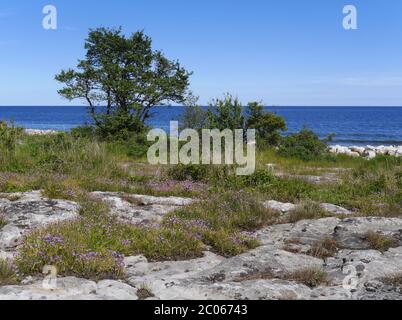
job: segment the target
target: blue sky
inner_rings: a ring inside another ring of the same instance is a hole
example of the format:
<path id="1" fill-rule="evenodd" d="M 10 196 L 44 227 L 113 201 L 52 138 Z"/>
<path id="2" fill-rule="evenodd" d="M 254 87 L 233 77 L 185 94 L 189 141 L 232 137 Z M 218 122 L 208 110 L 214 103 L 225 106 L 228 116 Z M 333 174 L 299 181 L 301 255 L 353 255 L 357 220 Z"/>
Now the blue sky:
<path id="1" fill-rule="evenodd" d="M 191 88 L 204 104 L 228 91 L 236 95 L 243 101 L 261 100 L 268 105 L 288 106 L 299 105 L 356 105 L 360 106 L 385 105 L 402 105 L 402 1 L 398 0 L 234 0 L 57 0 L 0 0 L 0 105 L 65 105 L 70 103 L 57 95 L 58 84 L 54 80 L 54 75 L 64 68 L 75 66 L 78 59 L 84 56 L 83 44 L 89 28 L 101 26 L 122 26 L 127 33 L 142 29 L 153 38 L 155 49 L 162 49 L 168 57 L 180 60 L 185 67 L 194 72 L 191 81 Z M 49 3 L 58 8 L 58 30 L 47 31 L 42 28 L 42 8 Z M 342 10 L 346 4 L 356 5 L 358 15 L 358 30 L 344 30 L 342 26 L 343 15 Z"/>

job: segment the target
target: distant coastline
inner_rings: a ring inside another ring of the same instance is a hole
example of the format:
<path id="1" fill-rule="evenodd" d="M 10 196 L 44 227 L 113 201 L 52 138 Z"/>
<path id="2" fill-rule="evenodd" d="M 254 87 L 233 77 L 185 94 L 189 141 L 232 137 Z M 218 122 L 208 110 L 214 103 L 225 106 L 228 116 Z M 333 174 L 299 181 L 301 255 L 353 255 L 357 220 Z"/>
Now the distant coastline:
<path id="1" fill-rule="evenodd" d="M 316 106 L 308 107 L 278 107 L 274 106 L 267 109 L 284 116 L 288 125 L 289 133 L 296 132 L 305 125 L 324 138 L 331 134 L 335 134 L 332 145 L 353 146 L 398 146 L 402 145 L 402 107 L 320 107 Z M 59 106 L 55 107 L 49 106 L 24 106 L 14 107 L 1 106 L 0 111 L 0 120 L 12 121 L 17 125 L 26 129 L 41 130 L 70 131 L 70 129 L 90 122 L 85 106 Z M 176 106 L 157 107 L 149 124 L 154 127 L 167 129 L 169 121 L 179 119 L 184 108 Z"/>

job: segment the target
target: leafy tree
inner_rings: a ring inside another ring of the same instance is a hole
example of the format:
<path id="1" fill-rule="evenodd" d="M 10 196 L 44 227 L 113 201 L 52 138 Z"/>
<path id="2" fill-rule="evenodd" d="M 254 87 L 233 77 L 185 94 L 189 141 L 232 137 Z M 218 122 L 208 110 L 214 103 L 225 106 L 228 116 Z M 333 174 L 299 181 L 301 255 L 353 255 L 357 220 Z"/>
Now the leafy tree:
<path id="1" fill-rule="evenodd" d="M 243 107 L 239 100 L 231 95 L 227 93 L 223 99 L 216 99 L 211 102 L 208 111 L 207 110 L 208 125 L 210 128 L 223 130 L 228 129 L 234 130 L 237 129 L 246 129 L 246 119 L 243 113 Z"/>
<path id="2" fill-rule="evenodd" d="M 281 117 L 273 113 L 264 111 L 264 107 L 256 102 L 250 102 L 246 108 L 244 108 L 237 98 L 233 98 L 229 93 L 222 100 L 218 99 L 214 100 L 210 105 L 208 112 L 208 126 L 211 128 L 216 128 L 222 130 L 227 129 L 242 129 L 246 130 L 251 129 L 256 129 L 256 136 L 260 143 L 267 145 L 278 145 L 281 139 L 280 132 L 287 130 L 285 120 Z"/>
<path id="3" fill-rule="evenodd" d="M 281 117 L 271 112 L 265 112 L 263 106 L 257 102 L 252 102 L 248 104 L 247 112 L 248 116 L 247 121 L 247 129 L 256 129 L 257 134 L 257 138 L 263 143 L 271 146 L 278 145 L 281 139 L 280 131 L 286 131 L 287 129 L 285 120 Z"/>
<path id="4" fill-rule="evenodd" d="M 185 103 L 184 111 L 180 118 L 180 126 L 182 130 L 189 128 L 197 130 L 201 130 L 207 127 L 207 110 L 197 104 L 198 98 L 190 94 L 189 94 Z"/>
<path id="5" fill-rule="evenodd" d="M 89 110 L 95 124 L 104 134 L 112 126 L 111 135 L 116 130 L 125 130 L 138 132 L 143 130 L 145 121 L 150 117 L 152 108 L 157 105 L 163 105 L 170 102 L 181 103 L 185 101 L 188 90 L 190 73 L 183 68 L 178 61 L 170 61 L 159 51 L 152 50 L 152 40 L 141 31 L 136 32 L 127 38 L 122 32 L 122 28 L 116 29 L 99 28 L 90 31 L 85 43 L 86 55 L 84 59 L 79 61 L 76 69 L 62 70 L 55 79 L 64 84 L 63 88 L 57 92 L 69 100 L 79 99 L 83 100 L 88 104 Z"/>

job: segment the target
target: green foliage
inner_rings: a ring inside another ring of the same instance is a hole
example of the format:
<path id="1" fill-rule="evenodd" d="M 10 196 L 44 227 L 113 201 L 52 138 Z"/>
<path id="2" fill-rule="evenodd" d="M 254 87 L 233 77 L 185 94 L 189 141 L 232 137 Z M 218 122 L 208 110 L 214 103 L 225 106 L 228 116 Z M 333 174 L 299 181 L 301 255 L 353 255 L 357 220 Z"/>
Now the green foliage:
<path id="1" fill-rule="evenodd" d="M 280 132 L 287 131 L 285 120 L 281 117 L 271 112 L 265 112 L 263 106 L 256 102 L 250 102 L 246 108 L 244 108 L 238 99 L 227 93 L 223 99 L 217 99 L 212 102 L 207 113 L 207 120 L 204 125 L 208 126 L 209 128 L 222 130 L 229 129 L 233 130 L 238 129 L 248 130 L 249 129 L 255 129 L 258 142 L 265 146 L 277 146 L 281 140 Z M 199 111 L 200 113 L 199 117 L 203 117 L 203 113 Z"/>
<path id="2" fill-rule="evenodd" d="M 87 125 L 83 125 L 85 126 L 80 126 L 73 128 L 72 128 L 70 132 L 73 138 L 78 139 L 94 139 L 96 136 L 95 129 L 93 126 Z"/>
<path id="3" fill-rule="evenodd" d="M 257 141 L 265 145 L 275 146 L 279 144 L 281 140 L 280 132 L 286 131 L 287 129 L 285 121 L 282 117 L 270 112 L 265 112 L 263 106 L 256 102 L 253 102 L 248 104 L 247 114 L 248 112 L 247 127 L 249 129 L 255 129 L 257 134 Z"/>
<path id="4" fill-rule="evenodd" d="M 72 69 L 60 72 L 55 79 L 65 85 L 58 93 L 70 100 L 79 99 L 84 100 L 88 105 L 89 111 L 100 134 L 106 137 L 116 135 L 123 139 L 130 132 L 141 132 L 144 128 L 144 123 L 151 115 L 151 111 L 154 106 L 170 102 L 181 103 L 185 101 L 188 91 L 190 73 L 180 66 L 180 62 L 168 60 L 161 52 L 152 49 L 152 40 L 141 31 L 136 32 L 127 37 L 122 32 L 121 28 L 117 29 L 98 28 L 90 31 L 85 43 L 86 55 L 85 59 L 79 61 L 76 70 Z M 96 106 L 106 106 L 101 108 Z"/>
<path id="5" fill-rule="evenodd" d="M 179 181 L 185 181 L 189 180 L 196 181 L 206 181 L 208 178 L 210 169 L 205 165 L 185 165 L 179 164 L 179 165 L 169 168 L 168 172 L 167 173 L 170 178 Z"/>
<path id="6" fill-rule="evenodd" d="M 322 141 L 319 138 L 315 133 L 305 128 L 298 133 L 293 134 L 283 139 L 280 147 L 278 153 L 283 156 L 299 158 L 303 160 L 310 160 L 322 157 L 327 150 L 327 145 Z"/>
<path id="7" fill-rule="evenodd" d="M 118 111 L 110 115 L 97 115 L 97 123 L 96 134 L 103 139 L 117 141 L 115 140 L 125 141 L 129 139 L 133 136 L 140 133 L 145 133 L 146 127 L 142 121 L 135 115 L 130 113 L 126 113 Z"/>
<path id="8" fill-rule="evenodd" d="M 185 108 L 183 113 L 180 119 L 180 125 L 182 129 L 186 129 L 191 128 L 189 129 L 199 130 L 197 131 L 204 129 L 208 127 L 207 123 L 207 119 L 208 113 L 205 109 L 199 106 L 195 105 L 194 106 L 190 105 L 192 106 L 187 106 L 183 107 Z"/>
<path id="9" fill-rule="evenodd" d="M 228 129 L 232 130 L 239 129 L 246 129 L 246 119 L 243 113 L 243 107 L 239 100 L 235 98 L 229 94 L 226 94 L 224 99 L 216 99 L 212 101 L 207 112 L 208 120 L 208 124 L 209 128 L 223 130 Z"/>

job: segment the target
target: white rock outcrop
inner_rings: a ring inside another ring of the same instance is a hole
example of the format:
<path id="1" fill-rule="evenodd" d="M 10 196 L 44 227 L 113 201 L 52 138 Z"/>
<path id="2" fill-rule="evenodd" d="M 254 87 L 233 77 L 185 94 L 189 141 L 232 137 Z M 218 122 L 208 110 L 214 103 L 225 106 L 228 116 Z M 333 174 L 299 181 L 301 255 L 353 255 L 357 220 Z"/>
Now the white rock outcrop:
<path id="1" fill-rule="evenodd" d="M 348 155 L 353 157 L 357 157 L 361 156 L 369 159 L 373 159 L 379 155 L 387 155 L 391 156 L 402 157 L 402 146 L 380 146 L 376 147 L 372 146 L 361 147 L 357 146 L 353 146 L 349 147 L 337 145 L 329 146 L 329 152 L 336 154 L 343 154 Z"/>

